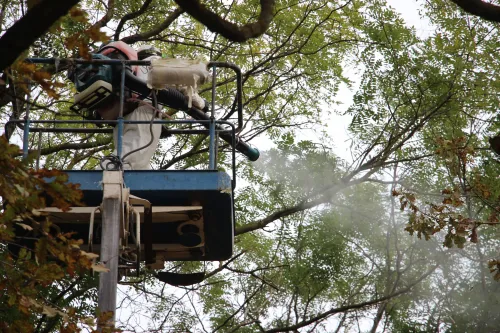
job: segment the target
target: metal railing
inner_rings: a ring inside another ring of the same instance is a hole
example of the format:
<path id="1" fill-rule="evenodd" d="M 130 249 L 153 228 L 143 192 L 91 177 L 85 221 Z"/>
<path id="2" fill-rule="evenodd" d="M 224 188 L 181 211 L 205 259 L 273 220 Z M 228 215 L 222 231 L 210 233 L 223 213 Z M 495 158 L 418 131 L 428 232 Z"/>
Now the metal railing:
<path id="1" fill-rule="evenodd" d="M 23 130 L 23 157 L 27 158 L 29 150 L 29 137 L 30 133 L 46 132 L 51 133 L 110 133 L 114 130 L 110 128 L 47 127 L 41 125 L 82 124 L 93 124 L 97 126 L 108 125 L 113 125 L 117 127 L 117 137 L 116 148 L 118 159 L 122 160 L 123 130 L 124 124 L 166 124 L 177 125 L 181 124 L 200 125 L 206 129 L 168 129 L 167 134 L 209 134 L 209 146 L 208 167 L 210 171 L 217 168 L 216 162 L 218 149 L 216 138 L 220 137 L 230 144 L 232 155 L 231 162 L 233 189 L 236 185 L 236 173 L 235 169 L 236 161 L 235 151 L 238 150 L 252 160 L 256 160 L 260 153 L 236 136 L 243 127 L 242 98 L 242 78 L 241 71 L 236 65 L 225 62 L 209 62 L 207 68 L 212 70 L 212 95 L 211 106 L 209 115 L 194 107 L 188 107 L 186 99 L 182 94 L 183 100 L 176 98 L 167 100 L 170 95 L 166 93 L 168 89 L 158 91 L 158 103 L 178 109 L 195 119 L 191 120 L 171 120 L 133 121 L 124 119 L 124 98 L 120 98 L 119 114 L 116 120 L 30 120 L 30 103 L 28 97 L 25 119 L 11 120 L 5 124 L 5 128 L 14 125 Z M 127 70 L 128 65 L 150 66 L 152 61 L 144 60 L 91 59 L 29 58 L 27 62 L 39 64 L 50 64 L 72 66 L 79 64 L 94 64 L 111 65 L 115 71 L 120 71 L 120 96 L 125 96 L 125 87 L 146 97 L 152 92 L 142 80 L 142 82 Z M 222 120 L 215 119 L 216 92 L 216 71 L 219 67 L 232 69 L 236 75 L 236 99 L 232 109 Z M 236 112 L 237 114 L 237 126 L 227 120 Z"/>

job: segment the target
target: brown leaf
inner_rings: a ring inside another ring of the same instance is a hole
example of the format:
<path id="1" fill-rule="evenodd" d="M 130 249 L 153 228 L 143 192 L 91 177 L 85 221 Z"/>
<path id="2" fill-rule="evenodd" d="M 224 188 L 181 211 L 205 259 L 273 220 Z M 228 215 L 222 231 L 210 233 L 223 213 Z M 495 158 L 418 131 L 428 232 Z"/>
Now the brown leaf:
<path id="1" fill-rule="evenodd" d="M 32 231 L 33 229 L 32 227 L 26 224 L 22 223 L 21 223 L 17 222 L 19 223 L 15 223 L 20 226 L 25 230 Z"/>
<path id="2" fill-rule="evenodd" d="M 441 202 L 444 204 L 452 204 L 452 200 L 450 198 L 446 198 Z"/>
<path id="3" fill-rule="evenodd" d="M 108 268 L 101 264 L 94 264 L 90 267 L 96 272 L 109 272 L 110 270 Z"/>
<path id="4" fill-rule="evenodd" d="M 57 309 L 44 305 L 42 310 L 42 314 L 47 315 L 49 317 L 55 317 L 58 313 Z"/>
<path id="5" fill-rule="evenodd" d="M 98 254 L 86 252 L 82 250 L 81 252 L 80 250 L 80 254 L 87 257 L 92 260 L 93 259 L 95 259 L 99 257 L 99 255 Z"/>
<path id="6" fill-rule="evenodd" d="M 477 243 L 478 242 L 477 227 L 475 226 L 472 230 L 470 237 L 470 241 L 473 243 Z"/>

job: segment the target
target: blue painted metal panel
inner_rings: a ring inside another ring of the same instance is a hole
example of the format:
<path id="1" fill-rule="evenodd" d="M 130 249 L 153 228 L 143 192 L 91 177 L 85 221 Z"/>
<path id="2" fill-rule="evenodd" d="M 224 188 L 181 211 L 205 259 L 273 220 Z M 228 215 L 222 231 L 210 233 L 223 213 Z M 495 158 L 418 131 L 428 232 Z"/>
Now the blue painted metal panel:
<path id="1" fill-rule="evenodd" d="M 224 204 L 224 197 L 231 196 L 232 189 L 231 179 L 229 175 L 223 172 L 206 170 L 198 171 L 172 171 L 143 170 L 139 171 L 125 171 L 124 175 L 126 187 L 130 188 L 132 194 L 148 200 L 154 205 L 166 206 L 187 205 L 191 205 L 193 201 L 202 201 L 209 198 L 219 198 L 220 204 Z M 86 205 L 91 206 L 98 206 L 102 200 L 102 171 L 93 171 L 67 171 L 69 178 L 68 182 L 80 184 L 80 188 L 84 194 L 83 200 Z"/>
<path id="2" fill-rule="evenodd" d="M 125 171 L 125 185 L 133 190 L 163 190 L 167 191 L 184 190 L 194 191 L 215 190 L 231 190 L 231 179 L 226 173 L 214 171 Z"/>
<path id="3" fill-rule="evenodd" d="M 201 205 L 203 209 L 204 230 L 205 238 L 205 253 L 198 253 L 193 249 L 190 258 L 185 260 L 224 260 L 230 258 L 233 246 L 234 224 L 234 217 L 231 179 L 228 174 L 213 170 L 191 171 L 170 171 L 143 170 L 139 171 L 125 171 L 124 175 L 126 187 L 130 188 L 131 194 L 149 200 L 153 206 L 182 206 Z M 83 203 L 87 206 L 99 206 L 102 201 L 102 171 L 67 171 L 69 182 L 80 184 L 80 188 L 83 192 Z M 161 244 L 178 243 L 177 223 L 154 223 L 151 236 L 153 244 Z M 88 232 L 85 225 L 66 224 L 62 221 L 58 223 L 61 230 L 77 232 L 80 238 L 87 239 Z M 98 244 L 101 240 L 95 239 L 93 243 Z M 142 237 L 148 236 L 143 233 Z"/>
<path id="4" fill-rule="evenodd" d="M 125 171 L 124 176 L 126 186 L 132 190 L 163 191 L 175 191 L 179 190 L 184 191 L 231 191 L 231 180 L 229 175 L 225 172 L 213 171 L 169 171 L 147 170 L 139 171 Z M 69 176 L 69 182 L 81 184 L 80 188 L 84 191 L 89 190 L 91 191 L 102 190 L 101 182 L 102 180 L 102 171 L 66 171 Z"/>

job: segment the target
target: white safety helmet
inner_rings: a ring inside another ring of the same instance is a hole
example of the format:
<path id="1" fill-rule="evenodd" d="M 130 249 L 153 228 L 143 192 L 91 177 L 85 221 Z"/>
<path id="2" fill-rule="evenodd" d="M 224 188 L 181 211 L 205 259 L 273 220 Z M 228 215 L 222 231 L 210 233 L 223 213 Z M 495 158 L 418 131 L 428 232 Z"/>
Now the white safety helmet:
<path id="1" fill-rule="evenodd" d="M 160 50 L 152 45 L 147 44 L 138 48 L 137 51 L 138 59 L 141 60 L 142 60 L 151 56 L 160 56 L 162 55 Z"/>

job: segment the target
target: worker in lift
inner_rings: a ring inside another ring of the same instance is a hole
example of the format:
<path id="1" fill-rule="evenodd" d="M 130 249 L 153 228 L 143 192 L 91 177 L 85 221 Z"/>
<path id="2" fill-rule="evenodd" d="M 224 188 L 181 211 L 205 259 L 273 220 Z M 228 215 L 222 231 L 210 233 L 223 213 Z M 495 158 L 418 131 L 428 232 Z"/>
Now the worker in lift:
<path id="1" fill-rule="evenodd" d="M 122 146 L 123 169 L 128 170 L 144 170 L 151 169 L 150 162 L 157 148 L 161 132 L 161 124 L 130 124 L 124 123 L 123 127 Z M 102 47 L 99 52 L 104 55 L 111 58 L 134 60 L 149 60 L 160 58 L 161 53 L 157 48 L 147 45 L 141 47 L 136 51 L 128 45 L 122 42 L 113 42 Z M 137 121 L 147 121 L 160 120 L 160 110 L 149 102 L 138 99 L 135 95 L 125 88 L 124 107 L 124 120 Z M 120 99 L 115 99 L 112 103 L 105 106 L 97 110 L 97 111 L 103 119 L 116 119 L 119 112 L 120 104 Z M 130 68 L 137 77 L 146 82 L 149 69 L 148 66 L 132 66 Z M 113 130 L 113 137 L 115 146 L 114 155 L 117 155 L 118 133 L 118 128 L 116 125 Z"/>
<path id="2" fill-rule="evenodd" d="M 112 169 L 119 167 L 120 162 L 122 168 L 127 170 L 140 170 L 151 169 L 150 162 L 157 148 L 162 128 L 161 124 L 154 124 L 153 121 L 161 119 L 161 112 L 156 103 L 145 101 L 125 86 L 123 97 L 120 92 L 121 78 L 111 69 L 111 65 L 97 63 L 77 66 L 77 70 L 69 75 L 74 82 L 79 92 L 75 97 L 75 104 L 70 108 L 88 119 L 116 120 L 119 116 L 121 99 L 123 99 L 123 118 L 127 121 L 141 121 L 150 123 L 133 124 L 123 123 L 121 162 L 114 158 L 109 158 L 101 164 L 101 168 Z M 93 55 L 93 59 L 144 60 L 152 61 L 161 58 L 159 50 L 149 45 L 145 45 L 136 50 L 122 41 L 115 41 L 104 45 L 99 49 L 98 53 Z M 188 98 L 189 102 L 200 110 L 204 109 L 206 103 L 197 93 L 196 89 L 180 87 L 180 91 Z M 127 66 L 126 69 L 146 84 L 150 66 Z M 118 126 L 115 126 L 113 132 L 115 146 L 114 155 L 117 156 L 118 134 Z M 149 96 L 150 100 L 155 100 L 154 96 Z"/>

